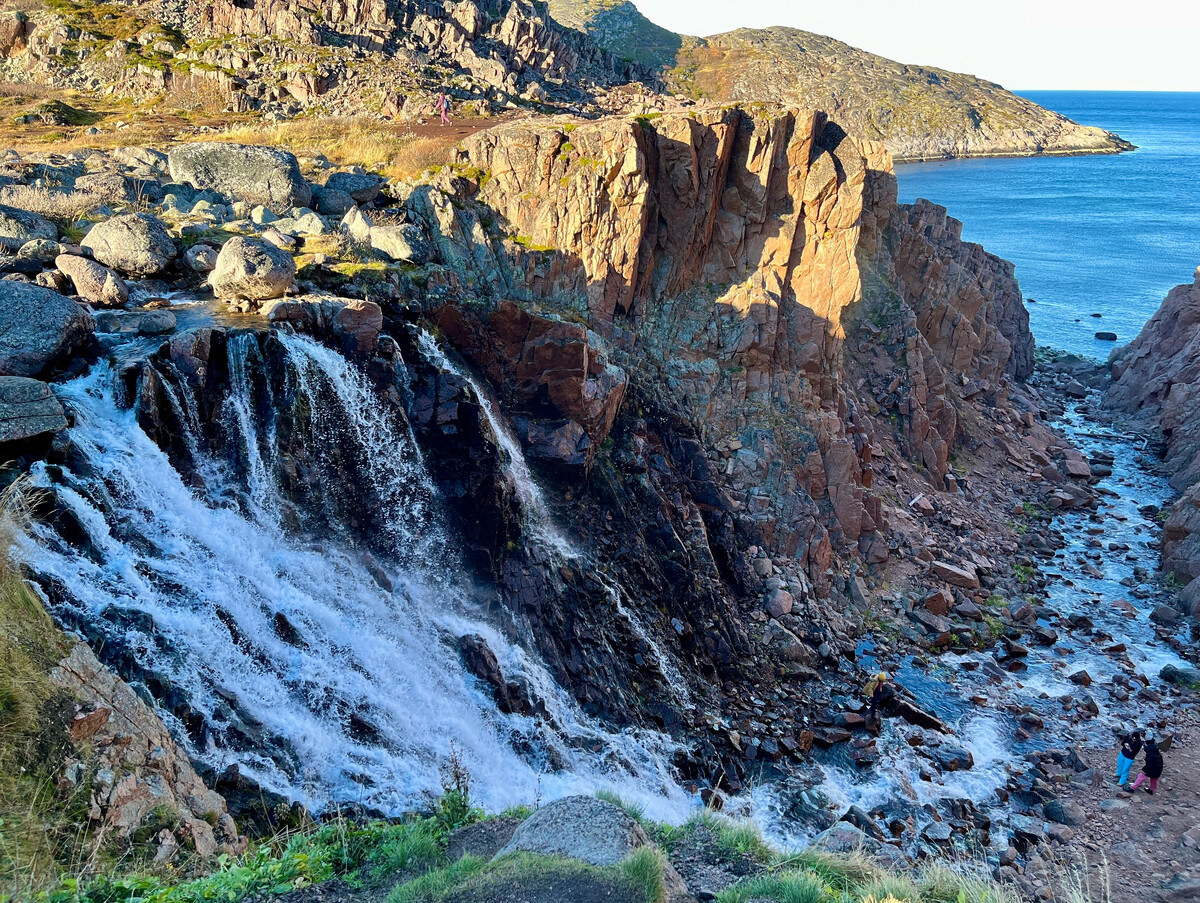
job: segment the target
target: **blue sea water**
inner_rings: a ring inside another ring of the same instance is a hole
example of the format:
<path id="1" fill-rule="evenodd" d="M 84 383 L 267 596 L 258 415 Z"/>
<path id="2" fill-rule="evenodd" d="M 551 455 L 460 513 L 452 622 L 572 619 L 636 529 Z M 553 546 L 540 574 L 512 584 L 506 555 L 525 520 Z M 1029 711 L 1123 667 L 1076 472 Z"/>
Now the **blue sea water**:
<path id="1" fill-rule="evenodd" d="M 1200 260 L 1200 93 L 1022 92 L 1023 96 L 1085 124 L 1103 127 L 1138 145 L 1137 152 L 1112 156 L 967 160 L 897 166 L 900 198 L 908 203 L 920 196 L 946 206 L 952 215 L 964 222 L 964 237 L 1013 262 L 1029 306 L 1036 342 L 1105 360 L 1114 345 L 1093 338 L 1097 330 L 1117 333 L 1121 345 L 1133 339 L 1173 285 L 1191 282 Z"/>

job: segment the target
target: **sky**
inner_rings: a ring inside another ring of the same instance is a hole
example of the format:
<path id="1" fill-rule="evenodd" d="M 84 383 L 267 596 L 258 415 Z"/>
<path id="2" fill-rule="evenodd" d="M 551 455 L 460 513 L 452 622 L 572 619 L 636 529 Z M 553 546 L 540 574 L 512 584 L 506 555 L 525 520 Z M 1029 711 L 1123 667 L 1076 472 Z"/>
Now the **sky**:
<path id="1" fill-rule="evenodd" d="M 633 0 L 641 12 L 657 24 L 688 35 L 710 35 L 742 27 L 785 25 L 831 36 L 862 49 L 906 63 L 927 65 L 980 76 L 1012 90 L 1125 90 L 1200 91 L 1200 0 L 945 0 L 843 0 L 837 3 L 812 3 L 799 0 Z"/>

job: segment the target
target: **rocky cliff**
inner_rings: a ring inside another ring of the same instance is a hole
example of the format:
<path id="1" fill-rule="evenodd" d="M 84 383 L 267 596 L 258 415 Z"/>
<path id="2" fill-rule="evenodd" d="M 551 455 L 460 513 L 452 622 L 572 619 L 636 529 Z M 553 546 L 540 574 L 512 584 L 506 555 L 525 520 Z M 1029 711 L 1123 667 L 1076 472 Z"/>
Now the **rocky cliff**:
<path id="1" fill-rule="evenodd" d="M 825 111 L 853 135 L 884 142 L 898 162 L 954 157 L 1050 154 L 1117 153 L 1133 146 L 1102 129 L 1080 125 L 981 78 L 939 69 L 899 63 L 853 47 L 829 37 L 789 28 L 743 29 L 702 39 L 676 35 L 671 39 L 641 15 L 632 3 L 606 0 L 550 0 L 550 13 L 560 22 L 582 30 L 615 54 L 658 66 L 671 90 L 708 101 L 775 102 Z"/>
<path id="2" fill-rule="evenodd" d="M 1200 270 L 1192 284 L 1174 288 L 1135 340 L 1112 354 L 1112 384 L 1106 396 L 1107 404 L 1132 417 L 1141 426 L 1159 433 L 1165 441 L 1165 458 L 1172 486 L 1183 494 L 1169 514 L 1164 535 L 1163 567 L 1186 586 L 1181 596 L 1192 611 L 1200 609 L 1200 529 L 1200 419 L 1196 418 L 1200 396 Z"/>

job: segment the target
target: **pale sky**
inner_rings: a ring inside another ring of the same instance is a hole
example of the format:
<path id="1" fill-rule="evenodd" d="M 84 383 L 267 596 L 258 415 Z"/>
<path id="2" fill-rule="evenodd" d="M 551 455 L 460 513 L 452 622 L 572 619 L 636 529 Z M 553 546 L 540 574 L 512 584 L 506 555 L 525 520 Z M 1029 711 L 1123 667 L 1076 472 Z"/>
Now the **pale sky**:
<path id="1" fill-rule="evenodd" d="M 785 25 L 832 36 L 856 47 L 909 64 L 929 65 L 980 76 L 1014 90 L 1054 89 L 1097 90 L 1200 90 L 1200 0 L 961 0 L 843 0 L 834 4 L 791 0 L 633 0 L 642 13 L 658 24 L 684 34 L 709 35 L 744 27 Z"/>

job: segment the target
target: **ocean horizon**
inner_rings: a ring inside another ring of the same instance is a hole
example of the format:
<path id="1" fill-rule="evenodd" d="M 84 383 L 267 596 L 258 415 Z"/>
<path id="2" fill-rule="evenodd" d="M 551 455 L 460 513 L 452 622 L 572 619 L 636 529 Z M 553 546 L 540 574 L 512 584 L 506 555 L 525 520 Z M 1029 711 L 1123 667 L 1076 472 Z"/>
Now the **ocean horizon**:
<path id="1" fill-rule="evenodd" d="M 1200 157 L 1200 92 L 1020 91 L 1020 95 L 1084 124 L 1106 128 L 1139 147 L 1125 155 L 968 159 L 897 165 L 900 199 L 906 203 L 922 197 L 947 207 L 951 215 L 964 222 L 963 237 L 1014 263 L 1038 343 L 1105 361 L 1112 350 L 1133 340 L 1173 286 L 1192 282 L 1200 257 Z M 1096 332 L 1115 332 L 1117 342 L 1097 340 Z"/>

